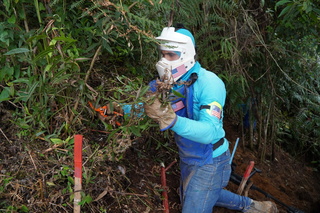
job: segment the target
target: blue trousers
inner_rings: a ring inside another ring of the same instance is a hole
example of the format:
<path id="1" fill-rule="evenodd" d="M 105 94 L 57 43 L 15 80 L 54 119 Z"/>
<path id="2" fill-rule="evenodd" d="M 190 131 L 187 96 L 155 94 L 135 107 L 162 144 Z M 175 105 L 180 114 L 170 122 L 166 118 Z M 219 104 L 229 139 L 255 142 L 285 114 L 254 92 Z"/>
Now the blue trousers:
<path id="1" fill-rule="evenodd" d="M 213 159 L 213 164 L 209 164 L 202 166 L 189 165 L 180 161 L 181 177 L 180 195 L 182 206 L 182 213 L 212 213 L 214 205 L 234 210 L 244 211 L 248 210 L 252 201 L 250 198 L 233 193 L 224 189 L 228 184 L 231 172 L 231 165 L 229 164 L 230 154 L 229 149 L 228 151 Z"/>

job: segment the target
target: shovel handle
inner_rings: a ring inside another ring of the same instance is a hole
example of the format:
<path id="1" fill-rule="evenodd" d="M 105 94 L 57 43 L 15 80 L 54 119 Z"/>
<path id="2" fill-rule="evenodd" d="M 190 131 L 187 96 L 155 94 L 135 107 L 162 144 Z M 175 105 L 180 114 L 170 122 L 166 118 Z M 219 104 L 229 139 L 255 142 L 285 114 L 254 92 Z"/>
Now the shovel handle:
<path id="1" fill-rule="evenodd" d="M 237 189 L 237 194 L 241 195 L 244 188 L 247 182 L 251 172 L 254 166 L 254 161 L 250 161 L 249 165 L 248 165 L 243 177 L 239 186 L 238 191 Z"/>
<path id="2" fill-rule="evenodd" d="M 247 178 L 249 177 L 252 170 L 254 166 L 254 161 L 250 161 L 250 162 L 245 172 L 244 177 L 245 179 L 249 179 Z"/>

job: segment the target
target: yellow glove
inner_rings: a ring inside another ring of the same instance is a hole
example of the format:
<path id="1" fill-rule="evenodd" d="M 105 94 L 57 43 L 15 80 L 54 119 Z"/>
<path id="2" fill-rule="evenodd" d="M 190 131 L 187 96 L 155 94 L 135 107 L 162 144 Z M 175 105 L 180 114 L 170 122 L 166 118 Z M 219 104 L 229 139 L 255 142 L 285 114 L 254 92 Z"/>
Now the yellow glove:
<path id="1" fill-rule="evenodd" d="M 164 131 L 174 126 L 175 123 L 177 119 L 177 116 L 173 110 L 170 103 L 164 104 L 166 105 L 161 104 L 161 103 L 158 98 L 155 98 L 152 102 L 151 104 L 145 103 L 144 105 L 144 109 L 148 117 L 149 117 L 158 123 L 159 123 L 161 132 L 162 131 Z"/>

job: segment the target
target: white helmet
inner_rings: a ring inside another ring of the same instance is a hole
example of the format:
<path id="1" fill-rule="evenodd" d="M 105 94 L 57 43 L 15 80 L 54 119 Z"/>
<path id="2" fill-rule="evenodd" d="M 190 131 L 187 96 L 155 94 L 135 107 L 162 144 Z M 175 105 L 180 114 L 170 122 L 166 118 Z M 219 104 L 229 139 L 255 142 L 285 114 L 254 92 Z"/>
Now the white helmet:
<path id="1" fill-rule="evenodd" d="M 184 29 L 180 29 L 176 31 L 174 27 L 167 27 L 162 30 L 161 36 L 155 38 L 161 42 L 160 46 L 160 50 L 179 52 L 180 58 L 171 62 L 163 57 L 157 62 L 156 67 L 159 75 L 161 79 L 170 83 L 176 82 L 179 79 L 189 70 L 194 66 L 195 62 L 195 54 L 196 56 L 195 48 L 195 44 L 194 39 L 192 35 L 188 30 Z"/>

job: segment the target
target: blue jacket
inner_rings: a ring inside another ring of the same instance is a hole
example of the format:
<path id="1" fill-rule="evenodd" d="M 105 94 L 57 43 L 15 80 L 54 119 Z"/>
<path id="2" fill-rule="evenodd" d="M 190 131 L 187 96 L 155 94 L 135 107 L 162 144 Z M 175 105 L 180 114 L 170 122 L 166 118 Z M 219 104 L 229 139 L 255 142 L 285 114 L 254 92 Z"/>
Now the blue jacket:
<path id="1" fill-rule="evenodd" d="M 181 160 L 188 164 L 197 165 L 202 165 L 210 163 L 213 157 L 216 157 L 227 151 L 229 145 L 227 140 L 225 138 L 225 132 L 223 128 L 223 109 L 226 97 L 226 91 L 224 83 L 217 75 L 202 68 L 198 62 L 197 62 L 192 69 L 187 72 L 179 81 L 188 81 L 192 73 L 197 73 L 197 79 L 188 89 L 185 85 L 175 86 L 173 89 L 183 94 L 186 98 L 182 99 L 183 104 L 174 104 L 172 105 L 174 109 L 178 107 L 179 111 L 175 111 L 178 117 L 175 125 L 171 128 L 175 133 L 175 140 L 179 148 L 179 153 Z M 223 137 L 224 143 L 213 151 L 212 149 L 213 145 L 221 139 Z M 183 106 L 187 109 L 181 109 Z"/>

